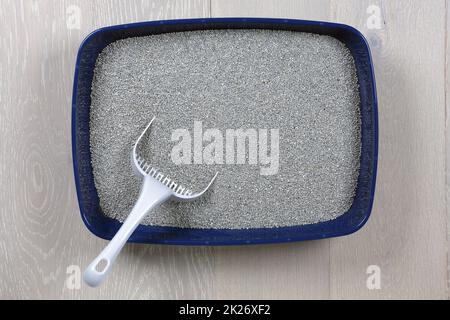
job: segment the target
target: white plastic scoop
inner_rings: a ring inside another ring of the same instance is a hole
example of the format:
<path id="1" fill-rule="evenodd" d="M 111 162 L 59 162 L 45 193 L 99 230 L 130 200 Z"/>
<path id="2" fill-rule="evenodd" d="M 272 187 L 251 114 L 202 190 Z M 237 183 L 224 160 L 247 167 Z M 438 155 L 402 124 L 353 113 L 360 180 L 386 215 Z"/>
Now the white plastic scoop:
<path id="1" fill-rule="evenodd" d="M 156 206 L 170 199 L 177 201 L 192 201 L 197 199 L 203 195 L 210 187 L 216 178 L 217 172 L 205 189 L 199 193 L 193 194 L 192 191 L 176 183 L 171 179 L 149 165 L 142 157 L 138 155 L 138 147 L 144 135 L 148 132 L 151 125 L 155 118 L 153 118 L 139 137 L 135 143 L 132 150 L 132 165 L 135 173 L 142 177 L 143 181 L 139 197 L 131 212 L 119 230 L 113 238 L 100 254 L 96 257 L 86 269 L 84 273 L 84 281 L 89 285 L 95 287 L 101 284 L 106 277 L 119 253 L 129 238 L 145 216 Z"/>

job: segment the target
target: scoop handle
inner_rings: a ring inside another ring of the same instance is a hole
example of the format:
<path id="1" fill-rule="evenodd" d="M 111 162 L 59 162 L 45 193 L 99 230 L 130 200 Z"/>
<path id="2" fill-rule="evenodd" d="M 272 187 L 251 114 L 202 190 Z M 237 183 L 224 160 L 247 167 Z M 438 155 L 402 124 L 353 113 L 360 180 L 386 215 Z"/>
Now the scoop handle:
<path id="1" fill-rule="evenodd" d="M 150 210 L 169 199 L 172 195 L 172 191 L 164 186 L 156 180 L 149 176 L 145 176 L 139 197 L 130 214 L 124 222 L 119 230 L 109 243 L 103 250 L 89 265 L 84 272 L 83 279 L 89 286 L 96 287 L 100 285 L 104 281 L 119 253 L 129 238 L 140 223 Z"/>

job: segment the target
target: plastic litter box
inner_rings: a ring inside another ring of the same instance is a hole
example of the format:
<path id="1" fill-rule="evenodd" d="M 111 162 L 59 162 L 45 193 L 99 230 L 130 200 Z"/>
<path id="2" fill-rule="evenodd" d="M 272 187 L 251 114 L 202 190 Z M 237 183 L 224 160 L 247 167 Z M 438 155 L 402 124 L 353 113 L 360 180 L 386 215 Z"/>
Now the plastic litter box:
<path id="1" fill-rule="evenodd" d="M 378 132 L 376 87 L 370 50 L 364 36 L 354 28 L 346 25 L 325 22 L 282 19 L 254 18 L 212 18 L 204 19 L 172 20 L 144 22 L 107 27 L 96 30 L 85 39 L 79 49 L 75 69 L 72 106 L 72 147 L 73 165 L 78 201 L 82 219 L 89 230 L 96 235 L 105 239 L 111 239 L 121 225 L 119 221 L 109 218 L 102 213 L 95 185 L 91 163 L 89 142 L 90 96 L 95 63 L 100 52 L 109 44 L 120 39 L 172 32 L 219 29 L 261 29 L 284 30 L 313 33 L 332 36 L 346 44 L 354 58 L 356 67 L 359 85 L 361 122 L 361 146 L 360 169 L 354 200 L 349 210 L 335 220 L 308 225 L 273 228 L 245 229 L 204 229 L 151 226 L 140 225 L 131 237 L 129 242 L 186 245 L 232 245 L 289 242 L 343 236 L 359 230 L 367 221 L 370 215 L 374 198 L 377 164 Z"/>

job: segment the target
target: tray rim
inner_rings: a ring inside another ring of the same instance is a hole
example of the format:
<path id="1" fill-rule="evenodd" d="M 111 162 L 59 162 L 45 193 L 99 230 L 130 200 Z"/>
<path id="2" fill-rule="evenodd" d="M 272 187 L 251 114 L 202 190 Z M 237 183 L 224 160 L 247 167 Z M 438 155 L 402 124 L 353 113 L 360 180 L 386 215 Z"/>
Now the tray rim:
<path id="1" fill-rule="evenodd" d="M 82 52 L 92 39 L 105 32 L 126 30 L 144 27 L 201 24 L 205 25 L 219 23 L 243 24 L 286 25 L 321 27 L 345 30 L 358 37 L 367 52 L 369 69 L 373 102 L 373 125 L 374 139 L 371 182 L 369 199 L 362 218 L 356 224 L 343 228 L 332 230 L 321 229 L 324 224 L 331 224 L 340 218 L 324 222 L 309 225 L 268 228 L 242 229 L 208 229 L 186 228 L 159 226 L 146 226 L 140 225 L 133 234 L 128 242 L 179 245 L 228 245 L 263 244 L 311 240 L 345 236 L 360 230 L 367 222 L 371 214 L 375 193 L 378 156 L 378 105 L 374 70 L 371 52 L 367 40 L 358 30 L 351 26 L 337 23 L 318 21 L 293 19 L 233 17 L 231 18 L 207 18 L 162 20 L 139 22 L 102 27 L 91 32 L 82 42 L 78 50 L 75 67 L 72 100 L 72 151 L 73 167 L 78 203 L 82 219 L 86 227 L 95 235 L 109 241 L 121 225 L 119 221 L 106 217 L 109 225 L 107 231 L 98 229 L 95 224 L 90 221 L 81 202 L 81 188 L 77 156 L 76 135 L 76 116 L 78 81 Z M 316 228 L 316 233 L 307 235 L 300 233 L 305 227 Z M 260 237 L 251 237 L 252 233 L 258 233 Z M 218 235 L 226 238 L 215 239 Z M 263 237 L 266 233 L 272 237 Z M 197 237 L 192 237 L 193 233 Z"/>

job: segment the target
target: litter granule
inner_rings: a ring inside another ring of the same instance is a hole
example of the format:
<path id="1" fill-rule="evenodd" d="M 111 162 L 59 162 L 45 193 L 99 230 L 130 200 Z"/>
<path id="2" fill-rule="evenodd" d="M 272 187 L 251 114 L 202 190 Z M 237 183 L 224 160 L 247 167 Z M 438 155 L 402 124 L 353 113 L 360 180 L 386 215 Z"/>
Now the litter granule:
<path id="1" fill-rule="evenodd" d="M 97 60 L 92 88 L 90 131 L 91 154 L 95 183 L 104 215 L 124 221 L 138 196 L 141 180 L 133 174 L 130 159 L 132 145 L 153 116 L 157 116 L 145 151 L 148 162 L 179 183 L 198 191 L 205 187 L 216 171 L 220 173 L 211 190 L 199 200 L 191 203 L 167 202 L 147 216 L 143 223 L 154 225 L 201 228 L 251 228 L 302 225 L 335 219 L 347 211 L 352 204 L 359 172 L 360 140 L 360 124 L 358 84 L 353 58 L 344 44 L 332 37 L 297 32 L 262 30 L 213 30 L 174 33 L 127 39 L 114 42 L 104 49 Z M 240 147 L 227 137 L 227 132 L 236 132 L 249 134 Z M 213 153 L 208 145 L 214 140 L 216 148 Z M 206 148 L 214 157 L 211 165 Z M 256 136 L 258 147 L 251 143 Z M 275 156 L 278 141 L 279 154 Z M 182 158 L 186 162 L 175 164 Z M 266 141 L 266 148 L 259 148 Z"/>

